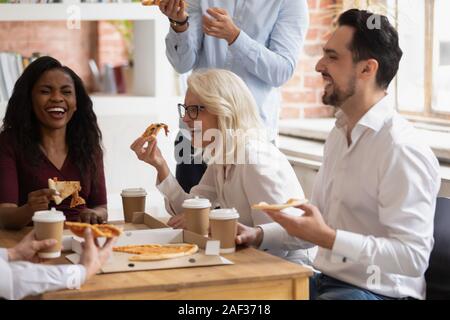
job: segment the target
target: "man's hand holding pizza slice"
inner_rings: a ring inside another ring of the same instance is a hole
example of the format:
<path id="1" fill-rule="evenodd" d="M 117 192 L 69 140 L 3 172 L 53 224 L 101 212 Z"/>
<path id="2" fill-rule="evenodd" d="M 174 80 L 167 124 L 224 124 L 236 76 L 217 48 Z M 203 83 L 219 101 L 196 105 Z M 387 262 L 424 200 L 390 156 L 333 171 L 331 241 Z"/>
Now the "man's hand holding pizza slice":
<path id="1" fill-rule="evenodd" d="M 294 207 L 304 211 L 303 215 L 297 216 L 290 215 L 278 210 L 264 210 L 273 220 L 281 225 L 288 233 L 290 235 L 317 245 L 326 249 L 332 250 L 336 236 L 336 230 L 335 230 L 326 224 L 319 209 L 313 205 L 308 203 L 304 203 Z"/>

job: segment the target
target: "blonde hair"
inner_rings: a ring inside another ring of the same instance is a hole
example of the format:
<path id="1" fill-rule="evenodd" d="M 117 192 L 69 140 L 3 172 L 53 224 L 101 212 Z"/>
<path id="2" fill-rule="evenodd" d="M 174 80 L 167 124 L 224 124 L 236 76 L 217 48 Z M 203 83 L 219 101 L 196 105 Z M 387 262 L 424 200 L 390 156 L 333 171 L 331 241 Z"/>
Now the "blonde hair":
<path id="1" fill-rule="evenodd" d="M 217 116 L 218 120 L 218 128 L 223 137 L 229 137 L 228 131 L 245 133 L 244 134 L 234 138 L 233 143 L 234 148 L 238 147 L 238 144 L 249 138 L 260 140 L 266 136 L 261 134 L 264 130 L 255 100 L 249 89 L 242 79 L 234 73 L 227 70 L 219 69 L 203 69 L 193 72 L 187 80 L 188 88 L 199 100 L 209 113 Z"/>

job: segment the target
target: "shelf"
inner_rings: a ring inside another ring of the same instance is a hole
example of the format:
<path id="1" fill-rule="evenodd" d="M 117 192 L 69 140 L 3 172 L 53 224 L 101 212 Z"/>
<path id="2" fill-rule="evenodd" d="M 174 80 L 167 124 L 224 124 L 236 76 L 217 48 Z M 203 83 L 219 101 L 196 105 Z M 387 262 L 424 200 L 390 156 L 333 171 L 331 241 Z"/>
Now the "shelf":
<path id="1" fill-rule="evenodd" d="M 164 113 L 170 112 L 177 113 L 177 104 L 184 101 L 184 97 L 177 96 L 175 95 L 155 97 L 145 96 L 111 95 L 91 94 L 90 96 L 93 102 L 94 108 L 97 115 L 101 115 L 103 116 L 108 115 L 135 114 Z"/>
<path id="2" fill-rule="evenodd" d="M 66 21 L 67 27 L 71 29 L 73 21 L 130 20 L 134 20 L 133 37 L 134 50 L 133 55 L 135 72 L 133 81 L 134 85 L 133 95 L 144 96 L 153 97 L 174 95 L 176 90 L 176 82 L 175 73 L 166 56 L 165 37 L 170 27 L 168 19 L 162 14 L 157 6 L 143 6 L 139 3 L 77 3 L 73 1 L 69 3 L 29 4 L 0 4 L 0 21 Z"/>
<path id="3" fill-rule="evenodd" d="M 139 3 L 52 3 L 50 4 L 0 4 L 0 21 L 49 21 L 74 20 L 77 15 L 81 15 L 80 20 L 85 21 L 108 20 L 156 20 L 164 17 L 156 6 L 143 6 Z"/>

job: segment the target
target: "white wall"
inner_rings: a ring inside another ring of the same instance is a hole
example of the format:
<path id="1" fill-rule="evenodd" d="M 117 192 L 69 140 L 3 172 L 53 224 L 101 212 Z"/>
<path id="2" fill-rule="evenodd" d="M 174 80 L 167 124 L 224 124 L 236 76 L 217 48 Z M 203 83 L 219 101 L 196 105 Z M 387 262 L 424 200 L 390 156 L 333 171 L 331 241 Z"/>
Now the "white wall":
<path id="1" fill-rule="evenodd" d="M 173 173 L 174 172 L 175 162 L 173 154 L 174 150 L 173 144 L 178 130 L 178 116 L 176 106 L 182 99 L 175 97 L 170 98 L 136 98 L 132 100 L 127 100 L 127 105 L 123 105 L 118 99 L 112 98 L 108 101 L 103 97 L 101 104 L 97 104 L 94 98 L 95 111 L 98 117 L 98 122 L 103 135 L 104 146 L 106 151 L 104 161 L 108 195 L 108 207 L 111 220 L 122 219 L 122 207 L 120 193 L 123 188 L 138 187 L 143 187 L 148 191 L 146 210 L 156 215 L 165 215 L 164 203 L 163 198 L 155 187 L 156 171 L 153 167 L 139 160 L 130 148 L 131 143 L 145 130 L 148 125 L 154 122 L 165 122 L 169 127 L 170 131 L 169 138 L 161 133 L 158 137 L 158 144 L 162 153 L 166 158 Z"/>

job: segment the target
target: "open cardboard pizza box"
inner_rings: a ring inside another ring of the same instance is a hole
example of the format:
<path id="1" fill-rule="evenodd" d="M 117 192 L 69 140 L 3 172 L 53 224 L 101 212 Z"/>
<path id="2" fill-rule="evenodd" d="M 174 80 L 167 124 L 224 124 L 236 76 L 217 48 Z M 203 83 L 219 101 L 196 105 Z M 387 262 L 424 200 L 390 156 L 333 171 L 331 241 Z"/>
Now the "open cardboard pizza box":
<path id="1" fill-rule="evenodd" d="M 220 245 L 219 241 L 212 240 L 187 230 L 173 229 L 169 227 L 163 222 L 147 214 L 141 216 L 141 220 L 135 219 L 132 222 L 140 222 L 136 230 L 130 230 L 130 226 L 124 228 L 124 232 L 114 246 L 136 245 L 157 243 L 161 244 L 174 243 L 190 243 L 195 244 L 199 247 L 199 251 L 193 255 L 164 260 L 152 261 L 129 261 L 130 254 L 119 252 L 113 252 L 112 256 L 99 272 L 104 273 L 109 273 L 120 272 L 167 269 L 207 266 L 226 265 L 233 264 L 231 261 L 219 255 L 219 249 Z M 75 253 L 67 255 L 66 258 L 73 263 L 78 263 L 80 255 L 82 252 L 81 244 L 84 239 L 74 236 L 72 242 L 72 249 Z M 146 229 L 141 226 L 146 225 Z"/>

